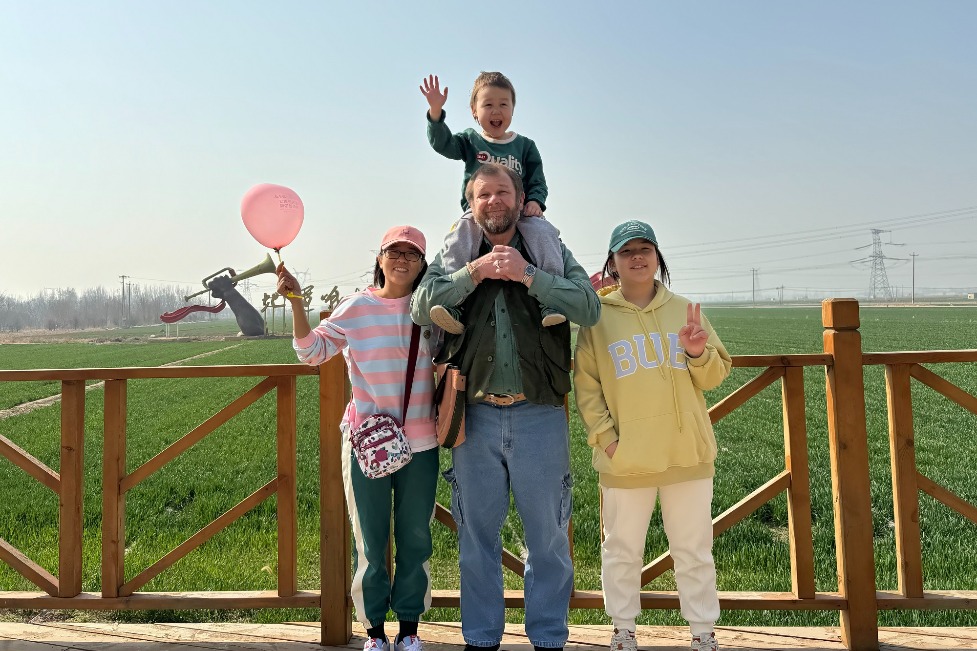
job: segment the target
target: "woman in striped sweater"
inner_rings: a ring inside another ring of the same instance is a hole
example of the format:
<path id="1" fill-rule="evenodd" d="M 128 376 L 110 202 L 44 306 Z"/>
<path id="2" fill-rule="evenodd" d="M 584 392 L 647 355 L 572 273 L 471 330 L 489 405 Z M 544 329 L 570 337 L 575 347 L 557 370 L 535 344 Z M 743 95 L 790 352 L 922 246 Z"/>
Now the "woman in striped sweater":
<path id="1" fill-rule="evenodd" d="M 362 473 L 352 453 L 349 434 L 367 417 L 381 413 L 401 417 L 411 333 L 410 298 L 426 269 L 424 235 L 412 226 L 395 226 L 384 234 L 376 260 L 373 286 L 343 299 L 330 316 L 311 330 L 301 298 L 291 298 L 295 337 L 293 344 L 300 361 L 317 366 L 341 351 L 346 360 L 353 392 L 341 425 L 343 437 L 343 475 L 347 504 L 355 542 L 355 571 L 351 591 L 358 621 L 368 630 L 364 651 L 421 651 L 421 641 L 417 636 L 417 622 L 431 604 L 429 559 L 432 552 L 430 523 L 434 513 L 438 455 L 433 408 L 432 334 L 429 325 L 422 329 L 407 413 L 401 419 L 412 450 L 412 461 L 390 476 L 369 480 Z M 397 573 L 391 582 L 386 565 L 386 553 L 390 532 L 392 494 Z M 298 281 L 280 265 L 278 291 L 282 295 L 301 293 Z M 392 650 L 384 631 L 384 621 L 390 609 L 397 615 L 400 628 Z"/>

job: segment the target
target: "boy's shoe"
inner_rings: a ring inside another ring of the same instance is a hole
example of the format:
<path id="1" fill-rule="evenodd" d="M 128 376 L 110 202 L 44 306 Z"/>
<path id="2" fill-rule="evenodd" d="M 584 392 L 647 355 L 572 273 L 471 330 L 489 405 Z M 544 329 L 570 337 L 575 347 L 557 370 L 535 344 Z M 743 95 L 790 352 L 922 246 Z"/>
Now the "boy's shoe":
<path id="1" fill-rule="evenodd" d="M 464 325 L 458 320 L 458 312 L 440 305 L 434 305 L 430 311 L 430 317 L 433 323 L 437 325 L 445 331 L 455 335 L 459 335 L 463 333 L 465 329 Z"/>
<path id="2" fill-rule="evenodd" d="M 638 647 L 636 639 L 635 632 L 625 629 L 619 629 L 615 627 L 611 638 L 609 647 L 610 651 L 637 651 Z"/>
<path id="3" fill-rule="evenodd" d="M 390 651 L 389 647 L 390 647 L 388 640 L 385 638 L 367 638 L 363 648 L 366 651 Z"/>
<path id="4" fill-rule="evenodd" d="M 416 635 L 408 635 L 397 642 L 395 651 L 422 651 L 423 647 L 421 639 Z"/>
<path id="5" fill-rule="evenodd" d="M 710 632 L 707 636 L 693 636 L 692 638 L 691 647 L 692 651 L 719 651 L 719 646 L 715 636 L 714 632 Z"/>
<path id="6" fill-rule="evenodd" d="M 566 317 L 562 314 L 552 308 L 546 307 L 542 307 L 542 326 L 547 327 L 557 325 L 566 322 Z"/>

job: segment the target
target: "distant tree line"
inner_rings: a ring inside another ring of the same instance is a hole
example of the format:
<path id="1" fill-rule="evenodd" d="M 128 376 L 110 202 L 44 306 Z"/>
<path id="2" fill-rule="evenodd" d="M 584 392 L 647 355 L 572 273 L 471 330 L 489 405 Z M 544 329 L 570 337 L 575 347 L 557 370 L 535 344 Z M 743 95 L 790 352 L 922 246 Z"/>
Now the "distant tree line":
<path id="1" fill-rule="evenodd" d="M 160 323 L 160 315 L 186 305 L 183 297 L 197 290 L 170 286 L 134 285 L 127 286 L 126 296 L 121 296 L 119 291 L 110 292 L 103 287 L 91 288 L 79 294 L 74 288 L 47 290 L 29 298 L 10 296 L 0 292 L 0 331 L 18 331 L 26 329 L 45 329 L 50 330 L 124 327 Z M 214 316 L 206 312 L 196 312 L 186 317 L 185 321 L 205 320 Z M 208 300 L 201 295 L 202 302 Z"/>

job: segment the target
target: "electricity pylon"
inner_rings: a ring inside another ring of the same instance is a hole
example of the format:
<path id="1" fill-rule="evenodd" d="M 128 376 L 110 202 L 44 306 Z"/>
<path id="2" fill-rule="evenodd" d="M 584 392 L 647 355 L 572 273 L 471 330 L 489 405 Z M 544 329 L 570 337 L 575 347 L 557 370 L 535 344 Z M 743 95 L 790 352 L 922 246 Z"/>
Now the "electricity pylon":
<path id="1" fill-rule="evenodd" d="M 871 229 L 873 244 L 855 248 L 862 249 L 872 245 L 872 253 L 868 257 L 854 261 L 854 263 L 862 263 L 871 262 L 871 269 L 869 285 L 869 299 L 893 300 L 894 296 L 888 280 L 885 265 L 885 260 L 902 260 L 898 258 L 887 257 L 882 250 L 881 234 L 892 231 L 877 229 Z M 887 244 L 899 246 L 904 245 L 889 241 Z"/>

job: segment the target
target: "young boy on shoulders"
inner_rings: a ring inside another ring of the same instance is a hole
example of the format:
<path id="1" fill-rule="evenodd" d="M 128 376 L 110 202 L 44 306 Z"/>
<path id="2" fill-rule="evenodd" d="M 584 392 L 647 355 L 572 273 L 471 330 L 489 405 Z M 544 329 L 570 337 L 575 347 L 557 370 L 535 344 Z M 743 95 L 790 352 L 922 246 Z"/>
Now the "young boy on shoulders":
<path id="1" fill-rule="evenodd" d="M 509 79 L 500 72 L 483 72 L 475 79 L 470 100 L 471 114 L 481 129 L 469 129 L 453 134 L 446 124 L 444 106 L 447 100 L 448 88 L 441 90 L 438 76 L 432 75 L 419 87 L 428 102 L 428 139 L 433 149 L 445 157 L 465 162 L 461 203 L 465 213 L 452 227 L 445 240 L 441 253 L 444 268 L 449 273 L 454 273 L 476 258 L 483 238 L 482 231 L 473 218 L 464 191 L 473 172 L 483 163 L 499 163 L 513 170 L 523 179 L 525 202 L 517 227 L 537 267 L 554 275 L 564 276 L 563 261 L 559 232 L 543 215 L 548 193 L 539 152 L 533 140 L 509 130 L 515 104 L 515 90 Z M 430 316 L 434 322 L 448 332 L 460 335 L 464 330 L 463 317 L 458 307 L 437 305 L 431 308 Z M 549 326 L 565 322 L 567 317 L 554 310 L 544 307 L 542 325 Z"/>

